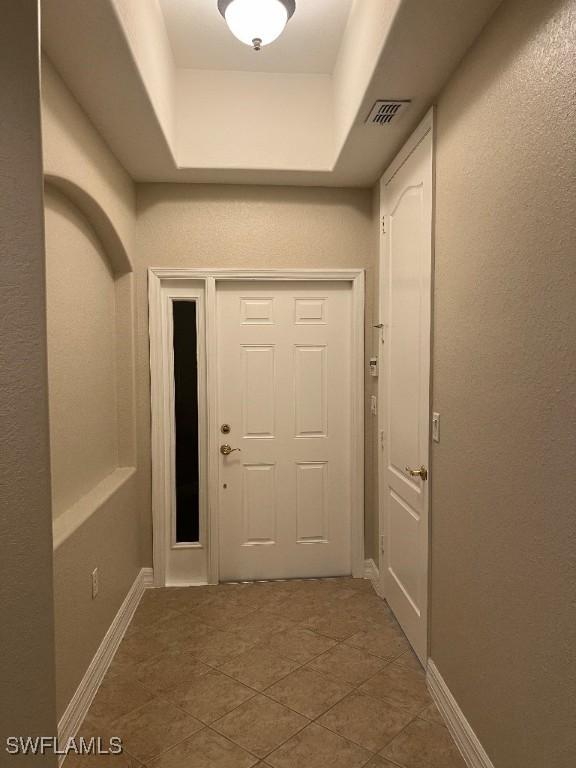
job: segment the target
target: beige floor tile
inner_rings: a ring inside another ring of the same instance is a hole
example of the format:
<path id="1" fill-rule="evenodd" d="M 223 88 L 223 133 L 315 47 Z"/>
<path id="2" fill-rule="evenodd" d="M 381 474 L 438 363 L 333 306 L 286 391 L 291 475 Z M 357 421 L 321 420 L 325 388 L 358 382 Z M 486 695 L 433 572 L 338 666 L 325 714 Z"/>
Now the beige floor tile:
<path id="1" fill-rule="evenodd" d="M 120 717 L 145 704 L 153 699 L 153 694 L 135 681 L 117 680 L 110 680 L 102 683 L 88 711 L 88 717 L 91 723 L 99 727 L 107 726 Z"/>
<path id="2" fill-rule="evenodd" d="M 220 592 L 212 596 L 211 600 L 211 604 L 216 605 L 233 605 L 244 610 L 257 609 L 262 609 L 261 598 L 254 590 L 250 584 L 242 584 L 238 585 L 230 585 L 224 588 L 228 591 Z"/>
<path id="3" fill-rule="evenodd" d="M 303 622 L 301 622 L 301 626 L 336 640 L 344 640 L 365 629 L 366 623 L 363 618 L 356 617 L 349 614 L 344 607 L 338 608 L 330 608 L 329 612 L 322 613 L 312 616 Z"/>
<path id="4" fill-rule="evenodd" d="M 244 584 L 245 591 L 251 594 L 259 596 L 259 597 L 273 594 L 277 595 L 286 593 L 286 589 L 290 582 L 286 581 L 255 581 Z"/>
<path id="5" fill-rule="evenodd" d="M 454 747 L 427 692 L 424 674 L 387 604 L 375 595 L 369 582 L 344 578 L 211 586 L 196 588 L 147 590 L 82 729 L 107 738 L 119 723 L 125 733 L 126 756 L 120 760 L 103 756 L 82 764 L 87 768 L 201 768 L 361 768 L 462 768 Z M 70 768 L 80 768 L 69 759 Z"/>
<path id="6" fill-rule="evenodd" d="M 347 644 L 367 651 L 372 654 L 388 660 L 392 660 L 398 657 L 409 649 L 409 644 L 402 632 L 392 627 L 382 627 L 375 629 L 368 629 L 357 633 L 346 640 Z"/>
<path id="7" fill-rule="evenodd" d="M 342 700 L 318 720 L 319 724 L 355 743 L 374 752 L 379 751 L 395 737 L 412 719 L 412 714 L 400 705 L 375 699 L 364 695 L 354 693 Z"/>
<path id="8" fill-rule="evenodd" d="M 418 716 L 422 719 L 431 722 L 444 726 L 446 725 L 445 721 L 437 707 L 435 703 L 432 702 L 430 705 L 420 712 Z"/>
<path id="9" fill-rule="evenodd" d="M 257 756 L 263 758 L 308 724 L 307 719 L 287 708 L 261 695 L 258 695 L 229 714 L 214 723 L 212 727 L 226 737 Z"/>
<path id="10" fill-rule="evenodd" d="M 137 666 L 138 664 L 116 655 L 112 661 L 106 673 L 104 680 L 106 682 L 114 681 L 119 682 L 123 681 L 127 682 L 131 682 L 136 679 L 135 675 Z"/>
<path id="11" fill-rule="evenodd" d="M 239 619 L 232 621 L 226 629 L 233 632 L 243 638 L 257 642 L 270 635 L 277 632 L 286 632 L 297 627 L 296 623 L 288 618 L 264 611 L 256 611 Z"/>
<path id="12" fill-rule="evenodd" d="M 265 691 L 266 695 L 311 719 L 315 719 L 347 695 L 353 690 L 347 683 L 329 679 L 309 668 L 303 668 L 294 672 L 273 685 Z"/>
<path id="13" fill-rule="evenodd" d="M 390 625 L 398 627 L 398 624 L 388 606 L 382 599 L 375 595 L 371 595 L 363 593 L 358 593 L 357 597 L 351 602 L 348 607 L 352 615 L 363 617 L 371 624 L 375 626 Z"/>
<path id="14" fill-rule="evenodd" d="M 251 768 L 258 762 L 257 758 L 212 730 L 206 728 L 191 737 L 147 764 L 148 768 Z"/>
<path id="15" fill-rule="evenodd" d="M 365 768 L 398 768 L 397 765 L 390 762 L 379 755 L 375 755 L 366 765 Z"/>
<path id="16" fill-rule="evenodd" d="M 407 651 L 397 658 L 396 662 L 403 665 L 408 667 L 418 672 L 422 672 L 423 668 L 422 664 L 414 652 L 410 647 Z"/>
<path id="17" fill-rule="evenodd" d="M 177 648 L 173 649 L 153 658 L 140 662 L 135 670 L 135 677 L 143 686 L 156 693 L 160 693 L 201 674 L 208 672 L 211 668 L 199 661 L 190 650 L 183 651 Z"/>
<path id="18" fill-rule="evenodd" d="M 222 672 L 257 690 L 262 691 L 299 667 L 298 663 L 282 657 L 268 650 L 256 649 L 252 649 L 233 659 L 218 667 Z"/>
<path id="19" fill-rule="evenodd" d="M 177 593 L 183 591 L 188 588 L 158 587 L 146 588 L 139 604 L 143 604 L 159 602 L 164 605 L 168 605 L 171 597 Z"/>
<path id="20" fill-rule="evenodd" d="M 339 586 L 339 587 L 329 590 L 326 594 L 326 599 L 333 605 L 352 605 L 346 601 L 352 600 L 355 601 L 359 599 L 361 593 L 357 590 L 351 588 Z"/>
<path id="21" fill-rule="evenodd" d="M 269 584 L 273 586 L 274 591 L 277 589 L 285 594 L 289 596 L 293 596 L 305 593 L 310 591 L 310 589 L 316 587 L 320 580 L 312 579 L 289 579 L 281 582 L 269 582 Z"/>
<path id="22" fill-rule="evenodd" d="M 128 752 L 144 762 L 156 756 L 182 741 L 201 729 L 203 725 L 193 717 L 166 701 L 161 699 L 154 700 L 116 720 L 111 728 L 115 735 L 119 736 Z"/>
<path id="23" fill-rule="evenodd" d="M 126 752 L 118 755 L 77 755 L 70 753 L 66 758 L 65 764 L 67 768 L 143 768 L 143 764 L 134 757 Z"/>
<path id="24" fill-rule="evenodd" d="M 408 708 L 415 715 L 431 703 L 431 699 L 427 689 L 424 672 L 418 672 L 400 664 L 393 662 L 382 671 L 368 680 L 360 687 L 360 691 L 371 696 L 395 702 Z"/>
<path id="25" fill-rule="evenodd" d="M 390 615 L 392 614 L 386 602 L 373 591 L 363 591 L 355 590 L 356 594 L 354 601 L 354 605 L 358 608 L 360 607 L 365 608 L 369 606 L 373 607 L 380 606 L 381 611 Z"/>
<path id="26" fill-rule="evenodd" d="M 98 719 L 93 720 L 87 714 L 77 732 L 78 737 L 82 736 L 87 739 L 100 736 L 106 739 L 110 734 L 108 730 L 108 724 L 103 724 L 98 721 Z"/>
<path id="27" fill-rule="evenodd" d="M 246 600 L 251 599 L 256 602 L 253 603 L 258 610 L 269 612 L 278 615 L 283 615 L 280 606 L 285 602 L 287 598 L 286 594 L 282 592 L 262 591 L 259 589 L 254 589 L 251 594 L 246 596 Z"/>
<path id="28" fill-rule="evenodd" d="M 325 652 L 336 645 L 336 641 L 301 627 L 297 627 L 288 631 L 276 633 L 266 638 L 265 644 L 270 651 L 293 661 L 304 664 Z"/>
<path id="29" fill-rule="evenodd" d="M 222 717 L 252 697 L 256 694 L 254 690 L 227 676 L 215 671 L 211 671 L 179 685 L 166 692 L 165 696 L 174 703 L 200 720 L 208 724 Z"/>
<path id="30" fill-rule="evenodd" d="M 374 589 L 372 583 L 369 579 L 361 578 L 344 578 L 340 581 L 343 587 L 351 588 L 362 592 L 366 592 L 370 594 L 374 594 Z"/>
<path id="31" fill-rule="evenodd" d="M 198 621 L 213 627 L 224 630 L 229 630 L 235 621 L 246 617 L 255 612 L 255 608 L 237 604 L 232 601 L 226 601 L 218 604 L 215 602 L 209 602 L 192 611 L 191 615 L 197 619 Z"/>
<path id="32" fill-rule="evenodd" d="M 314 723 L 312 723 L 265 759 L 274 768 L 360 768 L 366 764 L 371 757 L 371 753 Z"/>
<path id="33" fill-rule="evenodd" d="M 343 681 L 355 686 L 362 683 L 385 668 L 387 662 L 377 657 L 373 656 L 362 650 L 342 644 L 335 647 L 313 660 L 307 666 L 331 678 Z"/>
<path id="34" fill-rule="evenodd" d="M 196 656 L 201 661 L 208 665 L 216 667 L 244 653 L 253 645 L 252 641 L 245 640 L 231 633 L 215 629 L 207 635 L 191 641 L 186 645 Z"/>
<path id="35" fill-rule="evenodd" d="M 382 751 L 382 756 L 406 768 L 466 768 L 465 762 L 446 728 L 420 719 L 416 719 Z"/>
<path id="36" fill-rule="evenodd" d="M 130 633 L 149 626 L 163 620 L 180 615 L 174 610 L 167 605 L 159 601 L 153 602 L 144 602 L 142 601 L 138 607 L 132 619 L 128 632 Z"/>
<path id="37" fill-rule="evenodd" d="M 126 746 L 122 744 L 123 752 L 118 755 L 92 754 L 76 755 L 71 751 L 66 759 L 66 766 L 76 768 L 143 768 L 143 763 L 127 751 Z M 109 749 L 111 737 L 119 735 L 113 725 L 101 723 L 97 724 L 91 721 L 87 716 L 76 734 L 76 744 L 80 744 L 78 740 L 83 739 L 85 745 L 89 745 L 90 739 L 98 739 L 102 748 Z"/>
<path id="38" fill-rule="evenodd" d="M 285 599 L 279 603 L 273 606 L 268 606 L 268 611 L 282 616 L 299 623 L 310 619 L 316 615 L 321 608 L 321 602 L 317 597 L 300 596 L 284 598 Z"/>
<path id="39" fill-rule="evenodd" d="M 311 596 L 319 598 L 326 602 L 334 603 L 345 600 L 347 597 L 351 597 L 357 594 L 355 591 L 328 580 L 311 580 L 302 582 L 296 594 L 300 596 Z"/>
<path id="40" fill-rule="evenodd" d="M 151 627 L 144 630 L 139 630 L 125 636 L 120 645 L 116 654 L 116 658 L 120 661 L 137 663 L 151 657 L 156 656 L 169 649 L 170 643 L 165 639 L 157 636 L 151 632 Z"/>
<path id="41" fill-rule="evenodd" d="M 158 641 L 168 648 L 174 645 L 181 647 L 185 644 L 189 644 L 195 641 L 203 638 L 214 632 L 214 628 L 202 623 L 194 616 L 190 613 L 176 613 L 175 615 L 148 627 L 146 632 L 149 637 Z"/>
<path id="42" fill-rule="evenodd" d="M 201 587 L 175 588 L 164 588 L 147 590 L 144 597 L 158 602 L 162 602 L 174 610 L 184 612 L 191 610 L 204 604 L 210 600 L 210 594 Z"/>
<path id="43" fill-rule="evenodd" d="M 393 616 L 388 615 L 386 611 L 378 611 L 371 608 L 367 608 L 359 612 L 359 616 L 363 618 L 365 625 L 364 629 L 374 629 L 378 630 L 382 628 L 386 630 L 390 629 L 399 631 L 403 633 L 400 626 Z"/>

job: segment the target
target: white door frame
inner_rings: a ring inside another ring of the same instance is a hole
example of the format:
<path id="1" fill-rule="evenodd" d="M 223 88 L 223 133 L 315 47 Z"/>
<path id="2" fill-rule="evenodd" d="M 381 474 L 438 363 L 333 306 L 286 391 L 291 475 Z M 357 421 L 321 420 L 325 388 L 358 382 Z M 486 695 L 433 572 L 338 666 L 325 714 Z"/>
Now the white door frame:
<path id="1" fill-rule="evenodd" d="M 168 393 L 171 389 L 170 366 L 166 364 L 167 352 L 170 348 L 170 337 L 163 309 L 162 288 L 168 281 L 204 283 L 205 339 L 204 350 L 216 349 L 216 290 L 218 281 L 307 281 L 345 281 L 352 285 L 352 334 L 351 357 L 352 372 L 351 445 L 352 464 L 351 469 L 352 502 L 351 515 L 351 556 L 353 577 L 362 577 L 364 573 L 364 319 L 365 272 L 357 269 L 337 269 L 331 270 L 309 269 L 246 270 L 240 269 L 148 268 L 151 393 L 151 418 L 153 547 L 154 580 L 156 586 L 166 586 L 166 520 L 172 509 L 174 490 L 169 461 L 174 449 L 174 433 Z M 193 583 L 216 584 L 219 580 L 219 528 L 218 485 L 220 456 L 219 449 L 216 354 L 207 355 L 205 362 L 206 377 L 207 459 L 206 528 L 200 544 L 208 549 L 206 578 Z"/>
<path id="2" fill-rule="evenodd" d="M 431 586 L 430 567 L 431 496 L 430 439 L 432 380 L 431 354 L 432 346 L 433 300 L 432 284 L 434 268 L 434 243 L 435 135 L 435 110 L 432 106 L 383 175 L 380 181 L 381 200 L 382 191 L 400 170 L 426 137 L 431 134 L 432 140 L 431 187 L 432 193 L 430 213 L 430 277 L 428 288 L 430 295 L 430 337 L 428 346 L 429 394 L 427 406 L 428 416 L 428 479 L 426 488 L 428 512 L 428 530 L 426 560 L 428 592 L 425 597 L 424 609 L 426 617 L 427 639 L 427 653 L 430 645 L 429 598 Z M 380 348 L 379 355 L 381 359 L 378 389 L 380 406 L 378 430 L 379 436 L 378 466 L 379 554 L 378 561 L 379 577 L 379 593 L 386 599 L 385 577 L 386 555 L 384 544 L 385 529 L 383 525 L 385 521 L 384 506 L 384 491 L 385 453 L 386 425 L 384 419 L 387 410 L 384 405 L 385 392 L 384 363 L 384 345 L 386 341 L 387 305 L 386 265 L 387 261 L 385 229 L 385 218 L 382 214 L 382 202 L 380 208 L 379 286 L 379 310 Z"/>

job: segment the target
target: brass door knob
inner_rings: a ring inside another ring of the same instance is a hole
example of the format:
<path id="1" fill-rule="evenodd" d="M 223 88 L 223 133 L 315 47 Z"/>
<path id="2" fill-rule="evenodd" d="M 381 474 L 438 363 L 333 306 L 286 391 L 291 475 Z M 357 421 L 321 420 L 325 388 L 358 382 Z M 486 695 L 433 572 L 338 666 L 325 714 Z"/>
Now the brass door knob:
<path id="1" fill-rule="evenodd" d="M 233 448 L 228 444 L 224 444 L 220 446 L 220 451 L 222 455 L 227 456 L 233 452 L 237 451 L 241 451 L 241 449 L 237 448 Z"/>
<path id="2" fill-rule="evenodd" d="M 419 476 L 423 481 L 426 481 L 428 477 L 428 473 L 427 469 L 423 466 L 418 469 L 413 469 L 409 467 L 404 468 L 411 477 L 415 477 Z"/>

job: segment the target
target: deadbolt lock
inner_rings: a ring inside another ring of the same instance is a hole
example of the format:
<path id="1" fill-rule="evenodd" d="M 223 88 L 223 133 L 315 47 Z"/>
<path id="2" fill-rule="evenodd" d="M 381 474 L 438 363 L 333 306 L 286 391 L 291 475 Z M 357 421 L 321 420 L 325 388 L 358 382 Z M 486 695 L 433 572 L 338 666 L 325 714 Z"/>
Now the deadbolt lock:
<path id="1" fill-rule="evenodd" d="M 226 423 L 221 425 L 221 433 L 225 434 L 229 434 L 231 431 L 231 427 L 230 425 Z"/>

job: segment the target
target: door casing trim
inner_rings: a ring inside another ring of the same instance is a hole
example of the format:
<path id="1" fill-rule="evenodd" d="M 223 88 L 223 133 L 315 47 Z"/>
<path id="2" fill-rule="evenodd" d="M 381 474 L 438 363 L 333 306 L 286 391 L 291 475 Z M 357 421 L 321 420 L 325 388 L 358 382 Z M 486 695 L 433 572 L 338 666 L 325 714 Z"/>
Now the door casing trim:
<path id="1" fill-rule="evenodd" d="M 188 281 L 203 282 L 205 291 L 205 349 L 215 349 L 216 335 L 216 291 L 218 282 L 231 281 L 307 281 L 350 282 L 352 289 L 352 329 L 351 362 L 352 384 L 351 453 L 353 460 L 351 471 L 352 502 L 351 519 L 351 549 L 352 575 L 360 579 L 364 574 L 364 325 L 365 271 L 361 269 L 281 269 L 265 270 L 237 269 L 148 268 L 149 329 L 150 345 L 152 488 L 154 586 L 166 586 L 166 554 L 165 521 L 170 507 L 166 492 L 166 441 L 172 433 L 169 422 L 170 415 L 165 407 L 164 392 L 166 384 L 162 363 L 162 358 L 165 341 L 162 330 L 162 286 L 165 281 Z M 208 552 L 206 580 L 198 583 L 218 584 L 219 578 L 219 532 L 218 477 L 219 472 L 217 378 L 216 355 L 206 355 L 206 362 L 207 464 L 207 520 L 206 541 Z"/>

